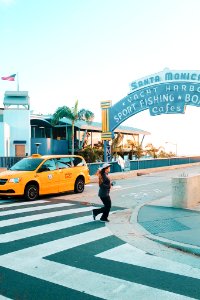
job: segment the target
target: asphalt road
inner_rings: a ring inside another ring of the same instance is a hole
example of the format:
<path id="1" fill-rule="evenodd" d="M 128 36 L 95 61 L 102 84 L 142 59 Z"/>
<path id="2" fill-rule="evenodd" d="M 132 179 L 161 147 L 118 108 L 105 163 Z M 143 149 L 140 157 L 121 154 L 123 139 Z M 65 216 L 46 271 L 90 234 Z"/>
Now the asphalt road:
<path id="1" fill-rule="evenodd" d="M 164 258 L 154 256 L 125 242 L 114 235 L 104 224 L 92 220 L 91 209 L 101 204 L 97 196 L 98 188 L 97 184 L 89 184 L 83 194 L 68 193 L 49 197 L 44 197 L 34 202 L 26 202 L 22 200 L 15 200 L 0 201 L 0 295 L 0 299 L 29 299 L 34 300 L 59 299 L 110 299 L 129 300 L 152 299 L 200 299 L 200 270 L 196 268 Z M 171 189 L 170 183 L 173 176 L 179 175 L 199 173 L 200 167 L 186 169 L 161 172 L 117 181 L 111 192 L 111 196 L 113 204 L 112 210 L 116 213 L 128 208 L 133 208 L 139 203 L 159 199 L 169 194 Z"/>
<path id="2" fill-rule="evenodd" d="M 188 167 L 149 173 L 145 175 L 132 177 L 133 178 L 121 179 L 115 180 L 116 184 L 111 191 L 112 204 L 124 208 L 133 208 L 140 203 L 146 203 L 158 199 L 165 197 L 171 194 L 171 181 L 173 177 L 180 176 L 188 176 L 194 174 L 200 174 L 200 166 L 196 166 Z M 97 196 L 98 188 L 98 184 L 92 184 L 86 187 L 86 192 L 83 199 L 80 201 L 87 201 L 93 203 L 100 203 Z M 112 177 L 112 174 L 109 175 Z"/>

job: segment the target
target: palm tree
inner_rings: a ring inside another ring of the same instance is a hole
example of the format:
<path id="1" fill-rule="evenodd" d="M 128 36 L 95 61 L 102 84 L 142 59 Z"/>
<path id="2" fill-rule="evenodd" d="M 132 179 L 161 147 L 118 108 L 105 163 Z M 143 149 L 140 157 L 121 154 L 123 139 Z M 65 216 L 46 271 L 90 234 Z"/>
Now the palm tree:
<path id="1" fill-rule="evenodd" d="M 75 105 L 74 107 L 70 108 L 66 106 L 59 107 L 53 115 L 52 120 L 52 124 L 53 126 L 57 124 L 58 124 L 59 120 L 65 117 L 66 118 L 70 119 L 72 123 L 72 156 L 74 153 L 74 128 L 76 121 L 81 120 L 85 121 L 89 123 L 94 119 L 94 115 L 91 111 L 84 109 L 80 109 L 82 110 L 78 111 L 78 100 L 76 100 Z"/>
<path id="2" fill-rule="evenodd" d="M 134 158 L 139 159 L 144 155 L 144 151 L 141 143 L 139 144 L 138 142 L 133 149 L 132 152 L 132 154 L 136 157 Z"/>
<path id="3" fill-rule="evenodd" d="M 133 140 L 127 140 L 127 143 L 128 147 L 131 147 L 131 149 L 129 153 L 129 159 L 132 160 L 132 156 L 134 155 L 136 159 L 140 159 L 144 154 L 144 151 L 142 145 L 142 141 L 140 144 L 139 141 L 136 141 L 134 136 L 133 135 Z"/>
<path id="4" fill-rule="evenodd" d="M 160 150 L 164 148 L 161 146 L 157 148 L 158 147 L 156 147 L 151 143 L 147 144 L 145 147 L 146 151 L 150 156 L 154 158 L 158 158 Z"/>
<path id="5" fill-rule="evenodd" d="M 112 140 L 111 151 L 113 156 L 116 157 L 117 152 L 121 152 L 123 147 L 122 148 L 122 143 L 124 136 L 122 133 L 118 132 L 116 138 L 115 136 Z"/>

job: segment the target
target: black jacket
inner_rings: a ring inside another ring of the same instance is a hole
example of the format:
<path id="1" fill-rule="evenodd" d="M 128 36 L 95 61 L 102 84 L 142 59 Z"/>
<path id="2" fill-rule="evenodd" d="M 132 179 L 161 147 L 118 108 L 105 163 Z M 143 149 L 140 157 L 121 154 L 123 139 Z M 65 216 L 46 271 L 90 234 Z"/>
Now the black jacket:
<path id="1" fill-rule="evenodd" d="M 104 197 L 109 196 L 110 190 L 110 186 L 111 186 L 109 177 L 105 174 L 107 173 L 103 173 L 102 177 L 103 181 L 99 186 L 99 191 L 98 196 L 100 197 Z"/>

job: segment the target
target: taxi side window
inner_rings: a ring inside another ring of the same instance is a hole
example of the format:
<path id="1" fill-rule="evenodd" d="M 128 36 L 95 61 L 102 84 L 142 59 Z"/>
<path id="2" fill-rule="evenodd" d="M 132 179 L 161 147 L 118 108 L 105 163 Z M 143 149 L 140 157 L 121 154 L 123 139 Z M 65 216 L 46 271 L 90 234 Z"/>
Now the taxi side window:
<path id="1" fill-rule="evenodd" d="M 43 165 L 42 164 L 42 168 L 46 169 L 48 171 L 56 170 L 56 164 L 54 159 L 50 159 L 46 161 L 45 161 Z"/>
<path id="2" fill-rule="evenodd" d="M 75 157 L 74 159 L 73 157 L 73 165 L 76 166 L 84 166 L 85 164 L 83 160 L 79 157 Z"/>
<path id="3" fill-rule="evenodd" d="M 60 158 L 57 158 L 57 168 L 60 169 L 70 168 L 72 165 L 71 158 L 69 157 L 64 157 Z"/>

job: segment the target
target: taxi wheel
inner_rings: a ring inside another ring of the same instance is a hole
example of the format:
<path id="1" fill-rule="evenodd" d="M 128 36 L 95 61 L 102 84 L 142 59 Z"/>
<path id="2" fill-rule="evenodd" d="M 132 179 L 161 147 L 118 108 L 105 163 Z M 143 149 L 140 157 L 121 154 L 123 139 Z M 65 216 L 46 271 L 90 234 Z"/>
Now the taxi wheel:
<path id="1" fill-rule="evenodd" d="M 25 189 L 24 195 L 25 199 L 29 201 L 34 200 L 36 200 L 38 198 L 39 194 L 39 190 L 37 185 L 35 184 L 28 184 Z"/>
<path id="2" fill-rule="evenodd" d="M 81 178 L 77 178 L 76 180 L 74 189 L 75 193 L 82 193 L 84 190 L 84 180 Z"/>

